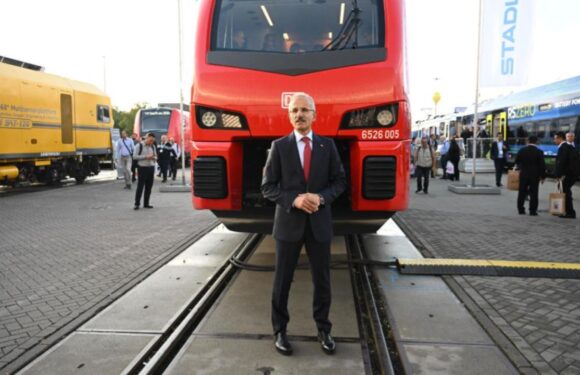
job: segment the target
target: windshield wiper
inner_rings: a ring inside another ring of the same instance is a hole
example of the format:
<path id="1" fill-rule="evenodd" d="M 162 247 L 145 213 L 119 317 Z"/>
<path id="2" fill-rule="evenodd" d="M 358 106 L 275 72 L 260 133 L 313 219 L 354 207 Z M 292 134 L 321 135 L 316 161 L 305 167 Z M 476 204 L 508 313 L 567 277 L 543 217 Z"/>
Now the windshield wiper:
<path id="1" fill-rule="evenodd" d="M 361 11 L 358 5 L 357 0 L 353 0 L 352 3 L 353 8 L 349 13 L 341 29 L 336 37 L 326 45 L 323 47 L 322 51 L 331 50 L 345 49 L 349 44 L 350 40 L 354 37 L 354 41 L 352 44 L 352 48 L 358 48 L 358 32 L 359 26 L 361 22 L 360 15 Z"/>

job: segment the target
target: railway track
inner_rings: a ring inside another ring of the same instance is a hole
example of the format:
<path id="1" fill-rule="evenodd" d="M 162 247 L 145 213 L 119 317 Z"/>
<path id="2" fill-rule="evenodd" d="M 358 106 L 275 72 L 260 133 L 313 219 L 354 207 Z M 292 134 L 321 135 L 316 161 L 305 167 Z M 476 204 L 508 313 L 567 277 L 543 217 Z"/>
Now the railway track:
<path id="1" fill-rule="evenodd" d="M 159 374 L 164 372 L 180 352 L 199 324 L 222 294 L 235 279 L 235 275 L 242 268 L 254 271 L 273 271 L 273 267 L 269 266 L 248 265 L 245 261 L 252 254 L 263 239 L 263 235 L 251 234 L 216 271 L 204 287 L 156 343 L 136 361 L 134 367 L 127 373 L 132 375 Z M 351 281 L 357 311 L 358 323 L 366 373 L 383 375 L 402 374 L 402 368 L 398 360 L 398 354 L 393 342 L 389 342 L 390 329 L 381 298 L 377 291 L 375 281 L 367 265 L 360 263 L 366 259 L 366 255 L 359 236 L 347 236 L 348 262 L 334 262 L 333 265 L 349 266 Z M 309 341 L 308 337 L 298 338 Z"/>

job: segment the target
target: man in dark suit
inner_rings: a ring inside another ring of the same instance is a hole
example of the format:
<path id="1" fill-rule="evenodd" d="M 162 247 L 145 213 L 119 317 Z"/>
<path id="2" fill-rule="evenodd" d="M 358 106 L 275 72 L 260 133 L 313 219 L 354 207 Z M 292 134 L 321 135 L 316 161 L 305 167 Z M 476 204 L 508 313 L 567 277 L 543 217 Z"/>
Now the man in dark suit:
<path id="1" fill-rule="evenodd" d="M 543 152 L 536 147 L 537 139 L 536 135 L 528 137 L 528 145 L 520 149 L 516 156 L 515 163 L 520 171 L 520 181 L 517 202 L 517 206 L 519 214 L 525 214 L 524 203 L 525 197 L 529 194 L 530 198 L 529 213 L 532 216 L 537 216 L 538 198 L 539 183 L 544 181 L 546 174 L 545 162 Z"/>
<path id="2" fill-rule="evenodd" d="M 491 158 L 494 162 L 495 169 L 496 175 L 496 187 L 504 186 L 501 183 L 501 178 L 506 164 L 508 159 L 508 151 L 509 149 L 507 143 L 503 139 L 503 135 L 498 133 L 497 137 L 497 141 L 494 141 L 491 148 Z"/>
<path id="3" fill-rule="evenodd" d="M 576 214 L 573 205 L 572 193 L 571 189 L 576 180 L 576 174 L 575 170 L 576 166 L 576 150 L 565 141 L 565 132 L 558 132 L 554 137 L 554 142 L 558 145 L 558 149 L 556 161 L 556 175 L 558 182 L 562 184 L 562 189 L 565 194 L 565 204 L 566 214 L 559 217 L 563 218 L 576 218 Z"/>
<path id="4" fill-rule="evenodd" d="M 276 241 L 276 270 L 272 296 L 272 321 L 275 338 L 275 347 L 281 354 L 288 355 L 292 354 L 292 348 L 287 338 L 286 329 L 289 318 L 287 303 L 294 272 L 302 246 L 305 245 L 310 262 L 314 288 L 313 313 L 318 330 L 318 339 L 324 351 L 331 355 L 335 349 L 335 343 L 330 333 L 332 325 L 328 318 L 331 301 L 330 274 L 330 245 L 332 237 L 332 220 L 330 204 L 346 189 L 345 173 L 334 142 L 330 139 L 313 134 L 311 125 L 316 116 L 314 100 L 306 93 L 296 93 L 291 99 L 289 106 L 289 118 L 295 130 L 289 135 L 273 141 L 263 174 L 262 191 L 264 197 L 276 203 L 273 236 Z"/>

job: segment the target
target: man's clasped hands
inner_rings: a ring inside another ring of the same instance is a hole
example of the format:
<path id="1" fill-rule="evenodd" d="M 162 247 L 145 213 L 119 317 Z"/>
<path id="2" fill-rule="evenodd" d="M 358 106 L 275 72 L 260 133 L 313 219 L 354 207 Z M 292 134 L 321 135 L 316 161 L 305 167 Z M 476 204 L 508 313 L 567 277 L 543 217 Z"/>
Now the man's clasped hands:
<path id="1" fill-rule="evenodd" d="M 293 205 L 294 207 L 302 210 L 309 214 L 317 212 L 321 204 L 320 197 L 318 194 L 308 193 L 304 193 L 298 195 L 295 199 Z"/>

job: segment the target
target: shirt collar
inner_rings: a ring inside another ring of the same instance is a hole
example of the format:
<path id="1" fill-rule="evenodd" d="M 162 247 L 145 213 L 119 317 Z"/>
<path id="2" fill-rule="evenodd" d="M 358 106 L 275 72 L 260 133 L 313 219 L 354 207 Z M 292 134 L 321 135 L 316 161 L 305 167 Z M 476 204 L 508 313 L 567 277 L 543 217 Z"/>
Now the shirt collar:
<path id="1" fill-rule="evenodd" d="M 313 138 L 313 133 L 311 129 L 306 135 L 303 135 L 296 130 L 294 130 L 294 134 L 298 143 L 299 142 L 303 139 L 302 138 L 306 137 L 310 139 L 311 142 Z"/>

